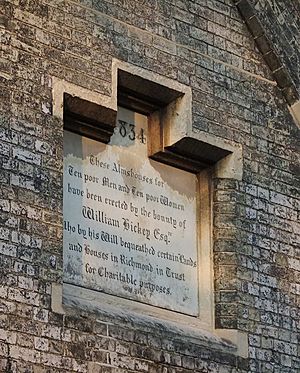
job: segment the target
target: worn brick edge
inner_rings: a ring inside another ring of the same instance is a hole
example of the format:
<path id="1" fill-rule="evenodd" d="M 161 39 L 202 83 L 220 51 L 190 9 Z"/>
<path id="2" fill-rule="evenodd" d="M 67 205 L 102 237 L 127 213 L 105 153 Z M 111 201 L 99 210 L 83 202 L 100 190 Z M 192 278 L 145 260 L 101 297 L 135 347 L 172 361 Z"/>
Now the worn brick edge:
<path id="1" fill-rule="evenodd" d="M 246 24 L 250 32 L 254 38 L 254 40 L 265 61 L 269 67 L 278 86 L 281 90 L 288 104 L 291 106 L 299 101 L 300 97 L 295 85 L 292 80 L 288 71 L 288 70 L 278 55 L 274 46 L 270 39 L 266 35 L 265 30 L 263 26 L 256 15 L 254 7 L 249 0 L 233 0 L 233 1 Z"/>

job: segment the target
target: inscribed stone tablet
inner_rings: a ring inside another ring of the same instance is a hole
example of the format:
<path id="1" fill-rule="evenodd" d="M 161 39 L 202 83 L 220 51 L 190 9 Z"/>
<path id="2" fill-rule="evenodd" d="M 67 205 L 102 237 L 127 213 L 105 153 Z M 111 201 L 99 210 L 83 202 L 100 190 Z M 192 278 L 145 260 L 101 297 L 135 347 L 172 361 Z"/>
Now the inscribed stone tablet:
<path id="1" fill-rule="evenodd" d="M 147 155 L 147 117 L 119 107 L 116 130 L 108 145 L 65 131 L 64 146 L 64 281 L 73 284 L 160 307 L 192 315 L 198 315 L 198 267 L 197 234 L 197 178 L 193 174 L 150 160 Z"/>

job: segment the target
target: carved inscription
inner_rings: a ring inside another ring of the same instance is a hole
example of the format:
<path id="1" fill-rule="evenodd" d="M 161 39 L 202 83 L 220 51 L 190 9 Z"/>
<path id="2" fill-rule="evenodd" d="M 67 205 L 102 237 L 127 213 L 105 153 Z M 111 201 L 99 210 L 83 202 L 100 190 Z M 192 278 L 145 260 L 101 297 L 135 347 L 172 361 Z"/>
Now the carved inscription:
<path id="1" fill-rule="evenodd" d="M 197 180 L 195 175 L 149 160 L 147 156 L 147 117 L 120 108 L 115 131 L 108 146 L 95 141 L 66 131 L 64 140 L 64 281 L 70 283 L 122 297 L 192 315 L 198 315 L 198 270 L 196 198 Z"/>

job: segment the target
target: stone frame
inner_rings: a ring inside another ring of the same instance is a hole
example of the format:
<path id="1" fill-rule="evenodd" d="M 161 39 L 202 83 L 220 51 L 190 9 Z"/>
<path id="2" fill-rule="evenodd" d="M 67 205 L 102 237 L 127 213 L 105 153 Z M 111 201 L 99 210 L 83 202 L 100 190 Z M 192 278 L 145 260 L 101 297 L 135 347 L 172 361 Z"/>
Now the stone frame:
<path id="1" fill-rule="evenodd" d="M 199 318 L 185 315 L 132 301 L 101 293 L 97 293 L 96 299 L 93 291 L 70 285 L 59 285 L 53 282 L 52 289 L 52 311 L 64 314 L 68 306 L 80 307 L 84 309 L 97 310 L 104 314 L 119 317 L 125 314 L 130 316 L 139 321 L 144 321 L 150 317 L 170 325 L 179 325 L 186 331 L 191 328 L 208 331 L 214 335 L 226 338 L 237 346 L 237 355 L 247 357 L 247 334 L 235 330 L 215 329 L 214 308 L 212 230 L 212 177 L 242 180 L 242 147 L 234 142 L 222 139 L 204 132 L 194 132 L 192 124 L 192 93 L 190 87 L 135 66 L 113 59 L 112 68 L 112 93 L 110 97 L 83 88 L 53 77 L 53 115 L 63 120 L 64 112 L 64 95 L 67 94 L 98 105 L 110 112 L 116 113 L 118 101 L 118 73 L 122 71 L 149 81 L 178 93 L 177 97 L 162 108 L 153 112 L 150 116 L 150 137 L 158 140 L 151 143 L 148 154 L 155 159 L 188 170 L 186 160 L 192 158 L 193 167 L 191 171 L 198 173 L 199 187 L 199 219 L 201 223 L 199 227 L 199 249 L 200 261 L 199 288 L 200 314 Z M 197 145 L 208 154 L 208 161 L 197 158 Z M 217 159 L 213 158 L 214 150 L 218 150 L 221 154 Z M 184 152 L 193 148 L 193 152 Z"/>

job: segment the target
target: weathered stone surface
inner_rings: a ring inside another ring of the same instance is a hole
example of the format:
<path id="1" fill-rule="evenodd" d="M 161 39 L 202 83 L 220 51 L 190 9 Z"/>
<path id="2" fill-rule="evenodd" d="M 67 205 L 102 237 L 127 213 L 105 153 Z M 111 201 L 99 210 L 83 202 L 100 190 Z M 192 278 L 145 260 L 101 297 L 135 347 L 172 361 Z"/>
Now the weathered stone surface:
<path id="1" fill-rule="evenodd" d="M 279 372 L 294 373 L 300 369 L 298 338 L 299 330 L 299 185 L 296 178 L 299 168 L 298 130 L 286 106 L 283 93 L 291 105 L 299 96 L 299 2 L 226 0 L 168 1 L 160 0 L 142 1 L 54 0 L 6 0 L 1 3 L 0 28 L 1 54 L 0 69 L 0 370 L 7 373 L 18 372 L 179 373 L 198 372 Z M 213 179 L 213 211 L 215 322 L 217 328 L 235 329 L 248 334 L 249 358 L 238 357 L 234 349 L 211 339 L 189 338 L 184 332 L 176 333 L 155 323 L 146 325 L 128 318 L 74 308 L 66 308 L 64 316 L 51 310 L 51 286 L 61 284 L 63 279 L 62 201 L 63 121 L 52 116 L 52 94 L 53 76 L 107 97 L 111 96 L 111 62 L 114 57 L 186 84 L 192 88 L 193 130 L 240 144 L 242 148 L 244 170 L 242 180 Z M 245 17 L 261 52 L 254 45 L 254 41 L 238 11 L 238 7 Z M 282 92 L 278 88 L 262 54 L 276 73 Z M 282 65 L 288 72 L 277 70 Z"/>
<path id="2" fill-rule="evenodd" d="M 119 109 L 116 130 L 107 147 L 95 142 L 71 133 L 65 132 L 64 179 L 64 281 L 82 286 L 195 316 L 199 315 L 198 284 L 198 275 L 199 269 L 197 249 L 197 219 L 196 202 L 197 180 L 196 175 L 148 160 L 149 135 L 146 116 L 137 114 L 130 110 Z"/>

